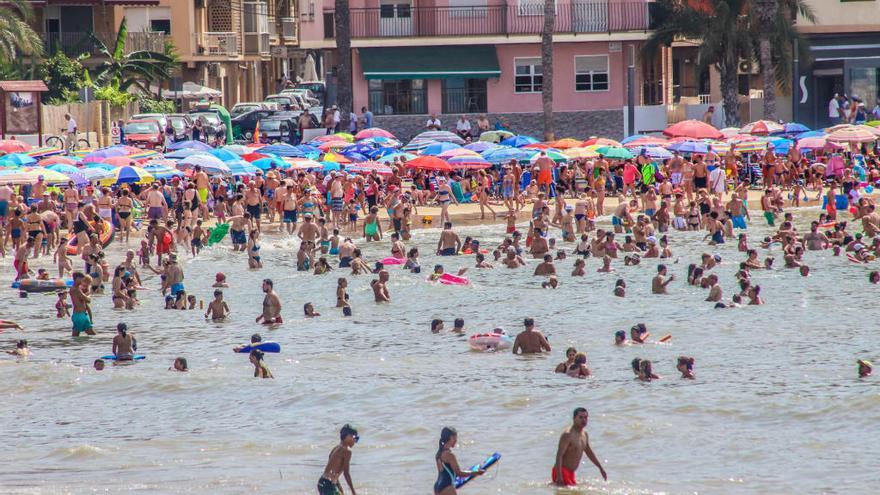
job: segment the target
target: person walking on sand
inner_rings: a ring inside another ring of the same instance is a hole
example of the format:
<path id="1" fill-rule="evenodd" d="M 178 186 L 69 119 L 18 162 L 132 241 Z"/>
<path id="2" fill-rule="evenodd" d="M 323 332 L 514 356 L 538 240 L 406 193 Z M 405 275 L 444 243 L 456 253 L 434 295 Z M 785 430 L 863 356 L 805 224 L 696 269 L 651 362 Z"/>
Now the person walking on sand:
<path id="1" fill-rule="evenodd" d="M 359 441 L 359 436 L 357 430 L 346 423 L 341 429 L 339 433 L 340 437 L 340 443 L 331 450 L 328 461 L 322 475 L 317 484 L 317 490 L 319 495 L 341 495 L 343 492 L 339 480 L 340 474 L 344 477 L 351 491 L 352 495 L 356 495 L 349 469 L 353 446 Z"/>
<path id="2" fill-rule="evenodd" d="M 607 475 L 599 460 L 591 449 L 587 432 L 585 431 L 588 421 L 588 412 L 585 408 L 579 407 L 573 411 L 573 424 L 564 430 L 560 436 L 555 463 L 551 475 L 553 483 L 559 486 L 574 486 L 578 484 L 575 475 L 583 457 L 585 453 L 589 459 L 598 469 L 603 479 L 607 481 Z"/>

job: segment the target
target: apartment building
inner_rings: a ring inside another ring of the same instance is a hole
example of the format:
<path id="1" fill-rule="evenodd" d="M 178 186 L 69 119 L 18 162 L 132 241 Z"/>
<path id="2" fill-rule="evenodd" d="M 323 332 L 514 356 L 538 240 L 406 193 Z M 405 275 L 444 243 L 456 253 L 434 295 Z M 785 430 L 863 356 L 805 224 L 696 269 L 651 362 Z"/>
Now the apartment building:
<path id="1" fill-rule="evenodd" d="M 350 0 L 352 43 L 354 108 L 369 107 L 379 124 L 413 132 L 424 126 L 427 114 L 437 114 L 445 127 L 452 127 L 459 114 L 489 114 L 491 120 L 506 118 L 517 131 L 541 134 L 542 88 L 544 81 L 541 60 L 541 33 L 543 26 L 543 0 Z M 651 0 L 556 0 L 556 26 L 554 38 L 554 109 L 558 136 L 583 136 L 593 134 L 620 136 L 624 131 L 624 108 L 627 103 L 627 67 L 648 34 Z M 300 0 L 300 49 L 324 55 L 324 66 L 332 72 L 334 45 L 333 0 Z M 643 97 L 640 66 L 634 84 L 637 105 Z"/>
<path id="2" fill-rule="evenodd" d="M 869 0 L 814 0 L 809 1 L 818 21 L 814 24 L 802 18 L 798 18 L 798 28 L 808 42 L 809 58 L 800 60 L 798 73 L 794 82 L 794 103 L 796 107 L 796 117 L 802 122 L 815 128 L 830 124 L 828 109 L 829 100 L 836 93 L 856 96 L 863 101 L 870 113 L 880 97 L 880 2 Z"/>
<path id="3" fill-rule="evenodd" d="M 179 75 L 162 85 L 167 89 L 177 89 L 185 82 L 192 82 L 222 91 L 222 103 L 230 107 L 240 101 L 262 100 L 264 96 L 275 91 L 277 81 L 286 71 L 287 47 L 295 46 L 297 39 L 293 0 L 43 0 L 34 3 L 38 25 L 42 27 L 47 51 L 63 50 L 72 55 L 89 53 L 93 55 L 85 64 L 97 63 L 97 52 L 89 34 L 93 32 L 108 44 L 113 40 L 123 18 L 127 18 L 128 28 L 126 50 L 163 50 L 166 42 L 172 42 L 182 63 Z"/>

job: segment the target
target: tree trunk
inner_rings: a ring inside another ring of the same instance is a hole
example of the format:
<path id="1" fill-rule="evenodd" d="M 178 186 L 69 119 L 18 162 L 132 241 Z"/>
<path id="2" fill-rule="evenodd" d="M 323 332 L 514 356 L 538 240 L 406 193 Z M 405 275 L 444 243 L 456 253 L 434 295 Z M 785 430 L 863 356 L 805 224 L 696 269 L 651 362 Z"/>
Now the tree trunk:
<path id="1" fill-rule="evenodd" d="M 721 61 L 718 66 L 720 75 L 720 87 L 722 95 L 722 102 L 725 115 L 725 127 L 740 127 L 740 120 L 738 94 L 738 89 L 737 58 L 734 56 Z"/>
<path id="2" fill-rule="evenodd" d="M 763 99 L 764 119 L 776 121 L 776 79 L 772 56 L 773 50 L 770 40 L 770 29 L 775 24 L 775 20 L 778 13 L 778 0 L 756 0 L 753 6 L 759 25 L 759 64 L 761 71 L 763 83 Z"/>
<path id="3" fill-rule="evenodd" d="M 543 13 L 544 21 L 541 44 L 542 76 L 542 99 L 543 115 L 544 137 L 544 141 L 551 141 L 555 140 L 553 105 L 553 35 L 555 28 L 555 22 L 556 16 L 554 0 L 545 0 Z"/>
<path id="4" fill-rule="evenodd" d="M 337 103 L 341 116 L 340 126 L 343 132 L 348 132 L 350 117 L 349 112 L 353 111 L 352 65 L 349 0 L 335 0 L 335 11 L 334 15 L 336 47 L 337 83 Z"/>

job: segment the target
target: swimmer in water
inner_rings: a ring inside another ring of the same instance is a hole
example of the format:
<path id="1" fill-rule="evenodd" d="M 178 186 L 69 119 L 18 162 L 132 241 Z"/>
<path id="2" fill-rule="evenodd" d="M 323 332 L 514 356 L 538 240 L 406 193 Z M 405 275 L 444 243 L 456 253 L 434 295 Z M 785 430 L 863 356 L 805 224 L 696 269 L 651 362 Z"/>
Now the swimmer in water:
<path id="1" fill-rule="evenodd" d="M 168 369 L 172 371 L 183 372 L 188 372 L 189 370 L 186 358 L 182 357 L 177 357 L 173 363 L 172 367 Z"/>
<path id="2" fill-rule="evenodd" d="M 555 373 L 566 373 L 568 369 L 574 362 L 577 352 L 576 348 L 570 346 L 566 351 L 566 361 L 558 364 L 555 369 Z"/>
<path id="3" fill-rule="evenodd" d="M 513 354 L 535 354 L 552 351 L 551 347 L 545 336 L 539 330 L 535 329 L 535 323 L 533 318 L 526 318 L 524 321 L 525 330 L 518 334 L 515 339 L 512 350 Z"/>
<path id="4" fill-rule="evenodd" d="M 262 342 L 262 339 L 260 334 L 253 334 L 250 339 L 250 345 L 258 344 Z M 233 348 L 233 352 L 238 353 L 247 346 L 243 345 L 240 345 Z"/>
<path id="5" fill-rule="evenodd" d="M 387 282 L 389 281 L 390 275 L 388 271 L 383 269 L 378 272 L 378 279 L 371 280 L 370 285 L 373 289 L 375 302 L 380 303 L 391 301 L 389 292 L 387 286 Z"/>
<path id="6" fill-rule="evenodd" d="M 577 354 L 573 363 L 567 368 L 566 374 L 571 377 L 576 378 L 584 379 L 589 377 L 592 374 L 586 364 L 587 362 L 587 357 L 585 353 L 582 352 Z"/>
<path id="7" fill-rule="evenodd" d="M 230 312 L 228 305 L 224 300 L 222 290 L 218 289 L 214 291 L 214 299 L 209 304 L 204 318 L 214 321 L 222 321 L 229 316 Z"/>
<path id="8" fill-rule="evenodd" d="M 632 342 L 642 344 L 646 343 L 648 338 L 652 335 L 648 331 L 644 323 L 640 323 L 631 327 L 631 331 L 630 336 Z"/>
<path id="9" fill-rule="evenodd" d="M 626 337 L 626 333 L 623 329 L 615 332 L 615 338 L 614 345 L 619 346 L 623 346 L 630 345 Z"/>
<path id="10" fill-rule="evenodd" d="M 559 281 L 558 283 L 558 279 L 555 275 L 551 275 L 547 281 L 542 282 L 541 286 L 545 289 L 555 289 L 558 287 Z"/>
<path id="11" fill-rule="evenodd" d="M 581 277 L 585 276 L 585 268 L 586 264 L 584 258 L 576 258 L 573 269 L 571 273 L 571 277 Z"/>
<path id="12" fill-rule="evenodd" d="M 105 363 L 103 359 L 96 359 L 93 363 L 93 368 L 97 371 L 101 371 L 105 368 Z"/>
<path id="13" fill-rule="evenodd" d="M 337 299 L 336 307 L 340 308 L 349 307 L 349 296 L 347 292 L 348 283 L 346 278 L 340 277 L 337 281 L 337 289 L 336 293 Z"/>
<path id="14" fill-rule="evenodd" d="M 264 361 L 264 353 L 259 350 L 255 349 L 250 352 L 249 357 L 250 362 L 254 365 L 254 377 L 259 378 L 270 379 L 274 377 Z"/>
<path id="15" fill-rule="evenodd" d="M 22 326 L 16 322 L 9 320 L 0 320 L 0 331 L 7 329 L 13 328 L 22 331 L 24 330 Z"/>
<path id="16" fill-rule="evenodd" d="M 433 319 L 431 323 L 431 332 L 434 333 L 440 333 L 444 328 L 444 323 L 442 320 L 438 319 Z"/>
<path id="17" fill-rule="evenodd" d="M 29 355 L 29 349 L 27 340 L 21 340 L 17 341 L 15 350 L 9 351 L 5 351 L 9 354 L 21 358 L 27 358 Z"/>
<path id="18" fill-rule="evenodd" d="M 262 285 L 262 289 L 265 294 L 263 302 L 263 307 L 262 314 L 255 319 L 256 323 L 271 324 L 279 324 L 283 322 L 280 314 L 281 310 L 281 302 L 278 294 L 274 291 L 272 279 L 264 279 Z"/>
<path id="19" fill-rule="evenodd" d="M 320 313 L 315 312 L 314 307 L 311 302 L 308 302 L 304 304 L 304 316 L 307 318 L 312 318 L 320 316 Z"/>
<path id="20" fill-rule="evenodd" d="M 695 379 L 694 369 L 694 365 L 695 361 L 693 357 L 679 356 L 677 362 L 677 370 L 682 373 L 681 378 L 686 379 Z"/>
<path id="21" fill-rule="evenodd" d="M 858 373 L 860 378 L 871 376 L 872 372 L 872 368 L 873 366 L 871 362 L 866 360 L 857 360 L 858 368 Z"/>
<path id="22" fill-rule="evenodd" d="M 134 359 L 134 353 L 137 349 L 137 342 L 134 335 L 128 333 L 128 329 L 126 323 L 119 323 L 117 326 L 117 335 L 113 337 L 112 346 L 112 353 L 116 358 L 116 362 L 125 361 L 130 361 Z"/>
<path id="23" fill-rule="evenodd" d="M 328 460 L 323 473 L 319 479 L 317 485 L 318 495 L 341 495 L 343 492 L 339 479 L 340 475 L 344 477 L 352 493 L 356 493 L 350 473 L 349 467 L 352 454 L 351 450 L 359 440 L 359 436 L 356 429 L 347 424 L 341 428 L 339 433 L 340 439 L 340 443 L 331 450 Z"/>
<path id="24" fill-rule="evenodd" d="M 666 288 L 675 278 L 674 274 L 668 277 L 670 278 L 666 279 L 667 268 L 665 265 L 661 264 L 657 266 L 657 275 L 652 280 L 652 294 L 659 294 L 663 295 L 668 294 Z"/>
<path id="25" fill-rule="evenodd" d="M 617 297 L 625 298 L 626 292 L 626 282 L 622 279 L 617 279 L 614 290 L 614 295 Z"/>
<path id="26" fill-rule="evenodd" d="M 465 327 L 465 323 L 463 318 L 456 318 L 454 321 L 454 326 L 451 332 L 459 334 L 463 334 L 466 332 Z"/>
<path id="27" fill-rule="evenodd" d="M 640 360 L 638 373 L 637 380 L 649 382 L 655 379 L 659 379 L 660 377 L 652 372 L 652 364 L 650 360 Z"/>

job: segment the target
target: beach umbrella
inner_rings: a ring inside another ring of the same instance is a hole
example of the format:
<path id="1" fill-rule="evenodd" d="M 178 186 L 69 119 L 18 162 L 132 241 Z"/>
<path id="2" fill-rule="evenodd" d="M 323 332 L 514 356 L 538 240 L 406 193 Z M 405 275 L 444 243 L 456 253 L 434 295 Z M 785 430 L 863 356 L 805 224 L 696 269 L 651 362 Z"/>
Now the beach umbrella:
<path id="1" fill-rule="evenodd" d="M 260 154 L 262 153 L 251 152 L 241 156 L 241 160 L 242 159 L 248 162 L 253 162 L 259 159 L 267 157 L 271 155 Z"/>
<path id="2" fill-rule="evenodd" d="M 872 120 L 867 122 L 864 124 L 873 127 L 880 127 L 880 120 Z"/>
<path id="3" fill-rule="evenodd" d="M 139 152 L 133 153 L 128 156 L 132 159 L 139 162 L 143 162 L 149 159 L 158 157 L 163 156 L 158 151 L 152 150 L 140 150 Z"/>
<path id="4" fill-rule="evenodd" d="M 554 148 L 548 144 L 538 142 L 540 143 L 535 143 L 527 144 L 521 147 L 521 149 L 525 149 L 546 150 L 550 150 L 561 151 L 555 148 Z"/>
<path id="5" fill-rule="evenodd" d="M 470 150 L 480 153 L 485 151 L 499 147 L 500 145 L 491 142 L 485 141 L 478 141 L 473 143 L 467 144 L 462 148 Z"/>
<path id="6" fill-rule="evenodd" d="M 165 158 L 182 159 L 194 155 L 200 154 L 204 154 L 206 152 L 194 149 L 185 148 L 183 149 L 177 150 L 164 154 Z"/>
<path id="7" fill-rule="evenodd" d="M 419 156 L 405 163 L 407 168 L 442 172 L 450 172 L 454 170 L 447 162 L 434 156 L 426 155 Z"/>
<path id="8" fill-rule="evenodd" d="M 238 155 L 226 149 L 221 148 L 219 149 L 213 149 L 209 151 L 209 153 L 224 162 L 230 161 L 231 160 L 240 159 L 240 155 Z"/>
<path id="9" fill-rule="evenodd" d="M 72 181 L 79 187 L 90 183 L 79 171 L 71 171 L 67 173 L 63 173 L 47 169 L 48 168 L 37 167 L 39 168 L 21 168 L 14 171 L 16 173 L 7 177 L 19 177 L 20 183 L 36 183 L 41 177 L 45 184 L 50 186 L 59 185 L 65 185 Z"/>
<path id="10" fill-rule="evenodd" d="M 274 166 L 276 168 L 281 169 L 285 169 L 290 168 L 290 164 L 279 157 L 275 156 L 268 156 L 251 162 L 251 165 L 265 171 L 270 169 Z"/>
<path id="11" fill-rule="evenodd" d="M 77 172 L 90 182 L 97 181 L 104 179 L 108 177 L 112 174 L 112 171 L 97 167 L 84 167 L 77 169 Z"/>
<path id="12" fill-rule="evenodd" d="M 341 166 L 338 162 L 332 162 L 323 161 L 319 162 L 322 166 L 322 172 L 325 173 L 332 171 L 336 171 L 340 170 Z"/>
<path id="13" fill-rule="evenodd" d="M 461 148 L 461 146 L 453 143 L 447 142 L 437 142 L 424 147 L 426 148 L 421 149 L 420 154 L 425 155 L 431 155 L 436 156 L 446 151 L 457 149 Z"/>
<path id="14" fill-rule="evenodd" d="M 128 183 L 150 183 L 155 180 L 152 175 L 141 167 L 131 166 L 118 167 L 112 171 L 112 175 L 100 181 L 101 186 L 110 186 Z"/>
<path id="15" fill-rule="evenodd" d="M 868 126 L 863 124 L 859 124 L 854 127 L 864 130 L 873 134 L 876 136 L 880 136 L 880 128 L 876 128 L 871 126 Z"/>
<path id="16" fill-rule="evenodd" d="M 682 153 L 708 153 L 708 144 L 700 141 L 682 141 L 670 145 L 666 148 L 671 151 L 676 151 Z"/>
<path id="17" fill-rule="evenodd" d="M 758 152 L 766 150 L 767 146 L 767 142 L 762 140 L 757 140 L 755 141 L 741 142 L 736 144 L 734 149 L 736 153 L 745 153 Z"/>
<path id="18" fill-rule="evenodd" d="M 323 152 L 319 147 L 307 144 L 300 144 L 293 147 L 308 156 L 311 155 L 319 155 Z"/>
<path id="19" fill-rule="evenodd" d="M 757 141 L 759 140 L 758 136 L 747 134 L 739 134 L 730 137 L 725 140 L 728 143 L 736 144 L 740 143 Z"/>
<path id="20" fill-rule="evenodd" d="M 356 140 L 361 140 L 371 138 L 378 138 L 376 137 L 396 139 L 394 135 L 388 131 L 380 128 L 372 127 L 360 131 L 354 136 Z"/>
<path id="21" fill-rule="evenodd" d="M 790 122 L 783 125 L 783 132 L 787 134 L 795 134 L 810 131 L 810 128 L 803 124 L 795 122 Z"/>
<path id="22" fill-rule="evenodd" d="M 722 134 L 724 138 L 730 137 L 736 135 L 740 133 L 740 128 L 738 127 L 726 127 L 721 129 L 718 131 Z"/>
<path id="23" fill-rule="evenodd" d="M 340 151 L 344 154 L 349 153 L 353 153 L 365 155 L 376 148 L 370 145 L 361 143 L 356 144 L 347 146 Z"/>
<path id="24" fill-rule="evenodd" d="M 329 162 L 343 163 L 343 164 L 347 163 L 351 163 L 351 160 L 340 154 L 332 153 L 327 153 L 323 156 L 322 161 Z"/>
<path id="25" fill-rule="evenodd" d="M 316 170 L 323 169 L 322 163 L 309 159 L 293 159 L 287 166 L 294 170 Z"/>
<path id="26" fill-rule="evenodd" d="M 773 147 L 776 153 L 786 154 L 794 143 L 792 140 L 786 138 L 780 137 L 769 137 L 764 140 L 768 143 L 768 145 Z"/>
<path id="27" fill-rule="evenodd" d="M 414 139 L 404 146 L 399 149 L 407 152 L 419 152 L 430 145 L 439 143 L 438 141 L 422 140 Z"/>
<path id="28" fill-rule="evenodd" d="M 462 147 L 458 147 L 460 148 L 451 149 L 443 152 L 437 155 L 435 155 L 442 159 L 447 160 L 450 158 L 461 156 L 477 156 L 482 157 L 478 152 Z"/>
<path id="29" fill-rule="evenodd" d="M 472 155 L 462 155 L 451 157 L 445 160 L 455 169 L 463 169 L 470 170 L 491 168 L 493 165 L 478 154 Z"/>
<path id="30" fill-rule="evenodd" d="M 796 147 L 800 150 L 818 150 L 825 149 L 826 147 L 839 148 L 842 147 L 829 141 L 823 136 L 815 136 L 813 137 L 808 137 L 798 140 Z"/>
<path id="31" fill-rule="evenodd" d="M 368 161 L 368 156 L 364 155 L 358 153 L 344 152 L 339 153 L 345 157 L 351 162 L 355 162 Z"/>
<path id="32" fill-rule="evenodd" d="M 568 157 L 560 152 L 556 151 L 545 151 L 547 157 L 554 161 L 556 163 L 564 163 L 568 161 Z M 534 151 L 530 156 L 528 160 L 532 163 L 535 163 L 539 159 L 541 155 L 541 151 Z"/>
<path id="33" fill-rule="evenodd" d="M 368 158 L 374 160 L 380 157 L 393 154 L 401 154 L 401 151 L 395 148 L 386 147 L 384 148 L 378 148 L 365 153 L 363 154 Z"/>
<path id="34" fill-rule="evenodd" d="M 348 143 L 352 143 L 354 141 L 354 137 L 352 134 L 345 132 L 339 132 L 332 135 L 337 138 L 348 142 Z"/>
<path id="35" fill-rule="evenodd" d="M 497 144 L 504 140 L 515 136 L 515 134 L 509 131 L 501 130 L 496 130 L 492 131 L 488 131 L 481 134 L 479 141 L 485 142 L 489 142 Z"/>
<path id="36" fill-rule="evenodd" d="M 702 140 L 707 144 L 708 148 L 717 153 L 720 154 L 728 152 L 734 145 L 726 142 L 713 140 Z"/>
<path id="37" fill-rule="evenodd" d="M 582 146 L 587 146 L 596 145 L 617 147 L 621 147 L 622 145 L 621 143 L 612 139 L 595 137 L 591 137 L 583 142 Z"/>
<path id="38" fill-rule="evenodd" d="M 156 179 L 169 179 L 175 177 L 184 177 L 185 175 L 183 172 L 159 163 L 155 163 L 151 164 L 147 164 L 142 168 L 149 173 Z"/>
<path id="39" fill-rule="evenodd" d="M 567 149 L 562 151 L 562 154 L 571 159 L 582 158 L 590 158 L 588 159 L 596 158 L 600 155 L 594 150 L 583 147 L 578 147 Z"/>
<path id="40" fill-rule="evenodd" d="M 213 149 L 210 145 L 200 141 L 190 140 L 185 140 L 183 141 L 176 142 L 167 146 L 167 149 L 174 151 L 184 149 L 192 149 L 200 151 L 209 151 Z"/>
<path id="41" fill-rule="evenodd" d="M 634 148 L 629 148 L 629 150 L 637 156 L 643 154 L 649 158 L 661 160 L 672 158 L 673 154 L 664 148 L 659 146 L 641 146 Z"/>
<path id="42" fill-rule="evenodd" d="M 363 173 L 367 174 L 375 172 L 381 175 L 393 175 L 393 169 L 381 163 L 373 161 L 374 162 L 365 162 L 351 165 L 346 167 L 345 171 L 348 172 Z"/>
<path id="43" fill-rule="evenodd" d="M 82 163 L 89 163 L 102 162 L 108 158 L 122 156 L 128 156 L 130 155 L 129 151 L 123 148 L 104 148 L 90 152 L 83 156 Z"/>
<path id="44" fill-rule="evenodd" d="M 259 148 L 257 151 L 262 154 L 271 154 L 282 157 L 296 157 L 298 158 L 305 157 L 306 153 L 295 147 L 285 143 L 278 143 L 276 144 L 270 145 Z"/>
<path id="45" fill-rule="evenodd" d="M 776 122 L 765 120 L 759 120 L 745 125 L 739 131 L 744 134 L 765 135 L 778 132 L 784 132 L 784 126 Z"/>
<path id="46" fill-rule="evenodd" d="M 117 156 L 115 157 L 110 157 L 105 159 L 100 162 L 114 167 L 131 166 L 136 166 L 139 164 L 129 156 Z"/>
<path id="47" fill-rule="evenodd" d="M 797 134 L 795 137 L 797 140 L 814 137 L 824 137 L 828 134 L 823 130 L 815 130 L 813 131 L 809 131 Z"/>
<path id="48" fill-rule="evenodd" d="M 231 152 L 239 156 L 249 153 L 251 150 L 246 146 L 238 144 L 230 144 L 222 147 L 221 149 Z"/>
<path id="49" fill-rule="evenodd" d="M 494 165 L 506 164 L 513 160 L 520 162 L 528 161 L 534 153 L 533 151 L 510 147 L 504 147 L 486 151 L 487 152 L 482 153 L 482 157 Z"/>
<path id="50" fill-rule="evenodd" d="M 26 154 L 16 153 L 12 153 L 0 157 L 0 160 L 8 162 L 21 166 L 29 166 L 37 163 L 36 159 Z"/>
<path id="51" fill-rule="evenodd" d="M 423 140 L 443 142 L 450 142 L 462 145 L 464 144 L 464 140 L 458 135 L 448 131 L 426 131 L 417 135 L 413 140 Z"/>
<path id="52" fill-rule="evenodd" d="M 0 151 L 7 153 L 22 153 L 30 151 L 33 147 L 31 145 L 22 141 L 14 139 L 5 139 L 0 141 Z"/>
<path id="53" fill-rule="evenodd" d="M 318 146 L 322 143 L 337 140 L 342 140 L 334 135 L 321 135 L 312 139 L 308 144 Z"/>
<path id="54" fill-rule="evenodd" d="M 230 171 L 223 161 L 216 157 L 210 154 L 204 153 L 189 156 L 179 161 L 177 165 L 179 169 L 193 169 L 197 166 L 200 166 L 205 173 L 210 174 L 216 173 L 229 175 Z"/>
<path id="55" fill-rule="evenodd" d="M 596 148 L 596 152 L 607 158 L 612 159 L 624 160 L 634 158 L 634 155 L 626 148 L 618 146 L 602 146 L 604 147 Z"/>
<path id="56" fill-rule="evenodd" d="M 418 156 L 413 154 L 401 152 L 394 153 L 388 154 L 373 158 L 373 160 L 378 161 L 384 163 L 391 163 L 400 158 L 406 161 L 408 161 L 416 158 Z"/>
<path id="57" fill-rule="evenodd" d="M 518 135 L 503 140 L 500 144 L 504 145 L 518 148 L 529 144 L 538 143 L 538 140 L 530 136 Z"/>
<path id="58" fill-rule="evenodd" d="M 318 147 L 321 151 L 325 152 L 333 150 L 340 150 L 350 146 L 350 143 L 346 141 L 337 140 L 335 141 L 329 141 L 322 143 Z"/>
<path id="59" fill-rule="evenodd" d="M 584 145 L 582 141 L 572 138 L 564 138 L 562 139 L 547 143 L 551 147 L 561 150 L 572 148 L 581 147 Z"/>
<path id="60" fill-rule="evenodd" d="M 829 133 L 827 137 L 828 141 L 836 142 L 855 143 L 873 142 L 879 137 L 874 133 L 858 126 L 851 126 L 843 128 L 839 128 Z"/>
<path id="61" fill-rule="evenodd" d="M 255 176 L 260 169 L 252 164 L 244 160 L 238 159 L 236 160 L 231 160 L 225 163 L 229 168 L 232 176 Z"/>
<path id="62" fill-rule="evenodd" d="M 94 162 L 92 163 L 84 164 L 82 168 L 93 168 L 106 171 L 111 171 L 117 168 L 109 164 L 101 163 Z"/>
<path id="63" fill-rule="evenodd" d="M 377 137 L 367 138 L 360 141 L 359 140 L 359 144 L 365 144 L 383 147 L 399 147 L 403 144 L 395 138 L 391 138 L 378 136 Z"/>
<path id="64" fill-rule="evenodd" d="M 628 136 L 621 140 L 620 143 L 624 145 L 625 145 L 635 140 L 644 138 L 651 137 L 650 135 L 640 134 L 633 134 L 635 135 Z"/>
<path id="65" fill-rule="evenodd" d="M 656 146 L 665 146 L 669 144 L 669 141 L 665 139 L 650 136 L 646 136 L 624 143 L 623 142 L 623 146 L 629 148 L 633 147 Z"/>
<path id="66" fill-rule="evenodd" d="M 670 126 L 662 132 L 663 134 L 670 137 L 687 137 L 697 139 L 719 139 L 724 136 L 714 127 L 704 122 L 692 119 L 679 122 Z"/>

